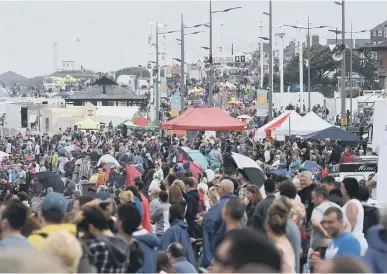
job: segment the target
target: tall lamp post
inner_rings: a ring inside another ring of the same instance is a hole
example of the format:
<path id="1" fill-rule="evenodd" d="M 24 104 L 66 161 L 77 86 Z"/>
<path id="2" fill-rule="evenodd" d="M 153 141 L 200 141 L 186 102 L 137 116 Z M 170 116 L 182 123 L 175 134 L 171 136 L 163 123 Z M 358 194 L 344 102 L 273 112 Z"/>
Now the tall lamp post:
<path id="1" fill-rule="evenodd" d="M 352 124 L 353 104 L 352 100 L 353 98 L 353 82 L 352 78 L 353 70 L 353 63 L 352 65 L 353 59 L 353 49 L 354 47 L 353 34 L 360 33 L 364 33 L 370 31 L 368 30 L 353 31 L 353 21 L 355 20 L 352 20 L 351 23 L 351 31 L 346 33 L 350 33 L 350 41 L 351 39 L 350 46 L 350 70 L 349 74 L 350 88 L 350 121 L 348 121 Z M 342 32 L 340 31 L 336 29 L 337 30 L 328 30 L 336 34 L 336 36 Z"/>
<path id="2" fill-rule="evenodd" d="M 341 65 L 341 119 L 344 119 L 346 116 L 346 100 L 345 79 L 345 30 L 345 1 L 343 0 L 340 2 L 337 1 L 333 3 L 341 6 L 342 8 L 342 28 L 341 32 L 342 36 L 342 51 L 343 57 Z"/>
<path id="3" fill-rule="evenodd" d="M 272 17 L 272 0 L 269 0 L 269 12 L 267 12 L 262 13 L 269 16 L 269 89 L 267 98 L 268 100 L 268 121 L 272 121 L 272 112 L 273 104 L 272 100 L 273 92 L 273 45 L 273 39 L 272 34 L 273 30 Z"/>
<path id="4" fill-rule="evenodd" d="M 213 53 L 212 34 L 213 30 L 212 29 L 213 26 L 212 21 L 212 14 L 217 13 L 223 13 L 231 11 L 232 10 L 239 9 L 242 7 L 233 7 L 218 11 L 212 11 L 212 1 L 210 0 L 209 11 L 210 20 L 209 27 L 210 28 L 209 41 L 210 45 L 208 46 L 210 47 L 209 54 L 209 61 L 210 65 L 209 76 L 209 94 L 208 103 L 209 107 L 213 107 L 213 101 L 212 103 L 213 97 L 213 76 L 214 72 L 213 67 Z"/>
<path id="5" fill-rule="evenodd" d="M 264 78 L 263 71 L 264 58 L 263 49 L 263 43 L 264 39 L 261 39 L 260 42 L 260 75 L 260 88 L 263 89 L 263 76 Z M 262 20 L 260 26 L 259 24 L 260 32 L 261 33 L 262 33 L 262 29 L 263 27 Z"/>
<path id="6" fill-rule="evenodd" d="M 307 30 L 307 37 L 308 57 L 308 111 L 311 111 L 311 92 L 310 94 L 311 88 L 311 71 L 310 52 L 310 46 L 311 48 L 310 41 L 310 30 L 313 29 L 321 29 L 330 27 L 331 26 L 324 25 L 313 27 L 311 27 L 309 16 L 308 17 L 308 23 L 307 27 L 300 26 L 294 25 L 283 25 L 286 26 L 291 27 L 297 29 L 303 30 Z M 300 70 L 300 73 L 303 73 L 303 71 L 301 72 Z M 302 83 L 299 84 L 302 85 Z"/>

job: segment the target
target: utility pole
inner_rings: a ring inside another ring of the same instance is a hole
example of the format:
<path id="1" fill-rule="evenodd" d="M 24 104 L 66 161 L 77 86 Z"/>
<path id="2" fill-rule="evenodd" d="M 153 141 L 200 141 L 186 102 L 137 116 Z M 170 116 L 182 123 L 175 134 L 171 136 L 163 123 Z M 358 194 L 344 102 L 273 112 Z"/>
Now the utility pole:
<path id="1" fill-rule="evenodd" d="M 185 58 L 184 45 L 184 27 L 183 14 L 181 14 L 181 70 L 180 68 L 181 77 L 180 92 L 181 100 L 180 113 L 183 113 L 185 109 L 185 103 L 184 99 L 185 93 L 185 79 L 184 75 L 185 71 L 184 69 L 185 63 L 184 56 Z"/>
<path id="2" fill-rule="evenodd" d="M 307 36 L 308 42 L 307 40 L 308 54 L 308 111 L 309 113 L 312 109 L 311 108 L 311 74 L 310 76 L 311 72 L 310 65 L 311 67 L 310 58 L 310 24 L 309 15 L 308 18 L 308 32 Z"/>
<path id="3" fill-rule="evenodd" d="M 272 112 L 273 104 L 272 100 L 273 94 L 273 84 L 272 80 L 273 78 L 273 38 L 272 31 L 273 27 L 272 22 L 272 0 L 270 0 L 269 3 L 269 81 L 268 102 L 268 121 L 272 121 Z"/>
<path id="4" fill-rule="evenodd" d="M 157 21 L 156 24 L 156 66 L 157 70 L 155 86 L 156 96 L 156 120 L 159 124 L 160 122 L 160 102 L 159 97 L 160 99 L 159 90 L 159 49 L 159 28 L 158 30 L 159 25 Z"/>
<path id="5" fill-rule="evenodd" d="M 345 2 L 346 1 L 342 0 L 342 47 L 343 60 L 342 58 L 341 83 L 341 118 L 345 118 L 346 116 L 346 97 L 345 82 L 346 78 L 345 69 L 345 23 Z"/>
<path id="6" fill-rule="evenodd" d="M 352 74 L 352 69 L 353 69 L 352 65 L 353 43 L 353 30 L 352 26 L 353 24 L 351 20 L 351 38 L 350 55 L 350 71 L 349 75 L 350 85 L 350 121 L 349 121 L 352 126 L 352 109 L 353 91 Z"/>
<path id="7" fill-rule="evenodd" d="M 208 84 L 209 82 L 209 91 L 208 106 L 211 107 L 213 106 L 212 99 L 213 101 L 213 61 L 212 42 L 212 4 L 211 0 L 210 1 L 210 7 L 209 11 L 210 15 L 210 41 L 209 60 L 210 64 L 209 79 Z"/>

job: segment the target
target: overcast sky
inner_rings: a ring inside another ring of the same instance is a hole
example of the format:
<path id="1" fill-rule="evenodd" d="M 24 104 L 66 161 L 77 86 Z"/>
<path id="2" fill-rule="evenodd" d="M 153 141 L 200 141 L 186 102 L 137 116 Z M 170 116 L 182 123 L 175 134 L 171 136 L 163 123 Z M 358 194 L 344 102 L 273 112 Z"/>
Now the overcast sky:
<path id="1" fill-rule="evenodd" d="M 167 30 L 178 30 L 180 26 L 180 14 L 184 13 L 184 21 L 186 25 L 205 23 L 209 21 L 208 9 L 209 1 L 144 1 L 106 2 L 102 1 L 78 2 L 65 1 L 37 2 L 33 1 L 23 2 L 6 2 L 0 1 L 0 73 L 11 70 L 28 77 L 50 74 L 53 69 L 53 43 L 58 43 L 58 64 L 63 60 L 73 60 L 77 69 L 82 65 L 86 68 L 98 71 L 118 70 L 122 67 L 144 65 L 155 56 L 154 49 L 147 44 L 151 28 L 148 23 L 153 20 L 168 24 Z M 231 44 L 235 41 L 235 50 L 240 51 L 252 51 L 258 41 L 257 36 L 268 36 L 268 17 L 261 13 L 268 10 L 268 1 L 213 1 L 213 11 L 241 5 L 242 9 L 213 15 L 213 38 L 214 52 L 218 51 L 223 39 L 223 55 L 230 54 Z M 331 1 L 273 1 L 273 24 L 296 24 L 297 18 L 300 24 L 306 26 L 308 14 L 313 25 L 331 25 L 341 27 L 341 7 L 336 5 Z M 355 20 L 354 30 L 370 29 L 386 20 L 387 1 L 346 1 L 346 21 L 348 29 L 351 20 Z M 193 30 L 201 30 L 206 32 L 186 37 L 186 58 L 193 63 L 200 56 L 206 55 L 206 51 L 199 46 L 209 46 L 209 29 L 204 27 Z M 168 34 L 165 47 L 164 40 L 160 35 L 160 52 L 166 48 L 167 62 L 171 63 L 171 57 L 180 57 L 180 50 L 175 39 L 181 34 Z M 304 36 L 292 29 L 283 27 L 274 31 L 286 32 L 285 42 L 296 38 L 306 40 Z M 325 44 L 327 39 L 335 36 L 325 30 L 313 31 L 320 36 L 320 43 Z M 369 33 L 354 36 L 358 38 L 369 38 Z M 264 27 L 261 35 L 258 27 L 262 20 Z M 192 31 L 187 29 L 187 33 Z"/>

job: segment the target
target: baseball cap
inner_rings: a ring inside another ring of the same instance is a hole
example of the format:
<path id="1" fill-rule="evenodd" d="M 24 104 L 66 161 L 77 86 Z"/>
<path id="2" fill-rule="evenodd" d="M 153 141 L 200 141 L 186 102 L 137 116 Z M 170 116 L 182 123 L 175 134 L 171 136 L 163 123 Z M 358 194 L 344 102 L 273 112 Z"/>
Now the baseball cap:
<path id="1" fill-rule="evenodd" d="M 96 193 L 96 198 L 102 200 L 107 200 L 109 198 L 109 194 L 104 190 L 101 190 Z"/>
<path id="2" fill-rule="evenodd" d="M 61 194 L 53 192 L 48 194 L 44 197 L 42 205 L 42 209 L 45 211 L 47 211 L 51 209 L 57 210 L 64 214 L 65 210 L 66 204 L 64 197 Z"/>

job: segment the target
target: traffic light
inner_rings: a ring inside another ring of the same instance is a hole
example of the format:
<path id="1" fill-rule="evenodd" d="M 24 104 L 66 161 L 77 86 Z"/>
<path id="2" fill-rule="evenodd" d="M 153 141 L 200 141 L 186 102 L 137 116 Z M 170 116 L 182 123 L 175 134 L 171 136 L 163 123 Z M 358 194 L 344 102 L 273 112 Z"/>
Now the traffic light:
<path id="1" fill-rule="evenodd" d="M 241 56 L 240 57 L 240 62 L 244 63 L 245 61 L 245 56 L 243 55 Z"/>
<path id="2" fill-rule="evenodd" d="M 235 62 L 240 62 L 240 57 L 239 56 L 235 56 Z"/>

